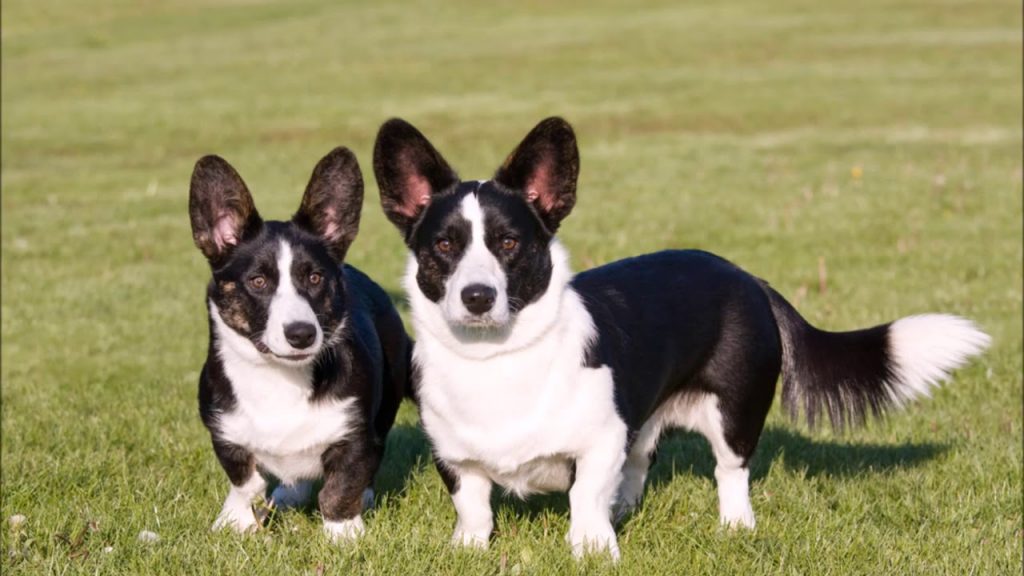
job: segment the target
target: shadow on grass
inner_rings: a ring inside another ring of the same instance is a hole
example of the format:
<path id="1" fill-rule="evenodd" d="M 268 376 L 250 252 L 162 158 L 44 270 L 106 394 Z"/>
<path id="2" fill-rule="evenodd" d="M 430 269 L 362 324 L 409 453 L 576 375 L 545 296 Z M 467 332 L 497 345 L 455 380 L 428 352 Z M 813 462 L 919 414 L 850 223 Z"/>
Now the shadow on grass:
<path id="1" fill-rule="evenodd" d="M 391 497 L 400 495 L 411 477 L 426 468 L 434 468 L 429 442 L 423 431 L 418 425 L 396 424 L 389 433 L 383 462 L 375 480 L 375 487 L 378 495 L 385 495 Z"/>
<path id="2" fill-rule="evenodd" d="M 432 460 L 428 440 L 420 427 L 406 424 L 396 424 L 389 433 L 385 455 L 374 481 L 375 501 L 384 496 L 389 499 L 400 495 L 411 477 L 425 468 L 433 468 Z M 311 498 L 303 505 L 294 507 L 295 511 L 311 516 L 319 515 L 318 495 L 323 486 L 323 479 L 318 479 L 314 484 Z M 272 511 L 265 506 L 258 506 L 256 511 L 260 522 L 273 528 L 276 524 L 274 517 L 279 511 Z M 265 500 L 269 501 L 274 490 L 281 483 L 271 476 L 264 494 Z"/>
<path id="3" fill-rule="evenodd" d="M 764 477 L 771 466 L 780 463 L 789 471 L 800 472 L 808 477 L 827 476 L 846 477 L 879 473 L 918 466 L 939 456 L 949 448 L 945 445 L 932 443 L 887 445 L 850 443 L 834 440 L 813 440 L 793 431 L 778 427 L 769 427 L 764 430 L 751 465 L 751 480 L 756 481 Z M 710 478 L 714 477 L 715 460 L 707 441 L 695 432 L 674 431 L 667 434 L 659 444 L 657 457 L 648 477 L 646 490 L 670 482 L 676 477 L 689 475 Z M 569 511 L 567 493 L 533 497 L 525 502 L 513 497 L 498 495 L 494 500 L 496 513 L 509 512 L 514 514 L 535 517 L 547 511 L 563 514 Z"/>
<path id="4" fill-rule="evenodd" d="M 392 497 L 401 495 L 411 477 L 427 469 L 436 474 L 428 440 L 422 429 L 417 425 L 399 424 L 394 427 L 389 434 L 384 463 L 377 475 L 375 485 L 378 496 Z M 535 495 L 524 501 L 514 496 L 506 495 L 500 487 L 496 487 L 492 496 L 492 506 L 496 514 L 508 511 L 514 515 L 532 517 L 546 510 L 550 510 L 560 513 L 568 513 L 568 497 L 566 493 L 544 494 Z"/>
<path id="5" fill-rule="evenodd" d="M 785 469 L 813 477 L 824 475 L 846 477 L 914 467 L 936 458 L 949 448 L 945 445 L 932 443 L 887 445 L 846 443 L 839 440 L 815 440 L 781 427 L 771 426 L 765 429 L 751 464 L 752 482 L 765 476 L 771 466 L 781 462 Z M 384 464 L 376 477 L 376 487 L 379 495 L 398 496 L 403 492 L 410 478 L 426 468 L 433 469 L 428 439 L 419 426 L 399 424 L 390 432 Z M 657 457 L 647 480 L 648 489 L 670 482 L 677 477 L 686 475 L 713 478 L 715 462 L 707 441 L 695 432 L 673 431 L 665 436 L 659 444 Z M 567 493 L 561 493 L 533 496 L 524 501 L 504 493 L 499 486 L 492 497 L 492 505 L 496 515 L 505 514 L 533 519 L 547 512 L 566 515 L 569 510 Z"/>
<path id="6" fill-rule="evenodd" d="M 932 443 L 887 445 L 879 444 L 857 444 L 831 440 L 813 440 L 793 431 L 781 427 L 769 426 L 764 430 L 751 464 L 751 479 L 755 481 L 765 476 L 772 465 L 779 461 L 789 471 L 802 472 L 809 477 L 824 475 L 845 477 L 871 473 L 882 473 L 893 469 L 914 467 L 933 459 L 947 450 L 948 446 Z M 659 443 L 657 459 L 649 474 L 648 485 L 655 486 L 668 482 L 677 474 L 690 474 L 713 479 L 715 461 L 709 445 L 701 435 L 689 432 L 673 432 Z"/>

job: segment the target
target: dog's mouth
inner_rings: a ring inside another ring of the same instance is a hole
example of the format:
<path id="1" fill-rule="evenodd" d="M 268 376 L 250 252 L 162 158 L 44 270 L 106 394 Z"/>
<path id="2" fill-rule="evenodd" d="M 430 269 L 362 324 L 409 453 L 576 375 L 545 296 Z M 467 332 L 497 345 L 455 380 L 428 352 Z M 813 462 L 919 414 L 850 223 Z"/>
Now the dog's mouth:
<path id="1" fill-rule="evenodd" d="M 298 354 L 288 355 L 274 354 L 275 357 L 282 359 L 293 361 L 303 361 L 312 358 L 315 354 Z"/>
<path id="2" fill-rule="evenodd" d="M 481 316 L 464 316 L 450 323 L 454 327 L 465 331 L 474 332 L 487 333 L 493 331 L 499 331 L 505 329 L 509 323 L 509 318 L 499 320 L 488 314 Z"/>
<path id="3" fill-rule="evenodd" d="M 287 354 L 279 354 L 273 351 L 265 344 L 259 340 L 254 341 L 254 345 L 259 352 L 263 354 L 272 356 L 276 358 L 293 362 L 302 362 L 312 358 L 317 354 L 311 353 Z"/>
<path id="4" fill-rule="evenodd" d="M 476 317 L 466 319 L 461 322 L 462 327 L 469 328 L 489 329 L 494 328 L 498 328 L 504 325 L 490 318 L 474 318 Z"/>

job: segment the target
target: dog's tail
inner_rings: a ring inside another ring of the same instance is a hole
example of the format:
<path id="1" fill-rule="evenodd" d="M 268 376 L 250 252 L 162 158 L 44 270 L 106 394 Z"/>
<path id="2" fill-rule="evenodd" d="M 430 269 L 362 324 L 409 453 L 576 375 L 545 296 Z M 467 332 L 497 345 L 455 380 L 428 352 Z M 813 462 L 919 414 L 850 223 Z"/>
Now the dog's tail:
<path id="1" fill-rule="evenodd" d="M 966 319 L 946 314 L 930 314 L 906 317 L 887 324 L 849 332 L 828 332 L 811 326 L 780 294 L 765 285 L 778 326 L 783 350 L 783 404 L 790 417 L 796 420 L 801 410 L 812 428 L 825 413 L 835 429 L 863 423 L 868 415 L 879 416 L 888 408 L 900 407 L 921 396 L 929 396 L 931 388 L 940 384 L 951 372 L 988 347 L 991 338 Z"/>

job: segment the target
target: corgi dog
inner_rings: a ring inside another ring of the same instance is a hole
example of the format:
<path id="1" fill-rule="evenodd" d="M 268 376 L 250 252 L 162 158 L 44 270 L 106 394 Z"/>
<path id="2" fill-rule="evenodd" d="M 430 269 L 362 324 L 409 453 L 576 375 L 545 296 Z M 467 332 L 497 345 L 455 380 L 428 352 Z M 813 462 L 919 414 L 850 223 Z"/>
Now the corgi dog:
<path id="1" fill-rule="evenodd" d="M 323 479 L 318 502 L 327 536 L 338 543 L 363 534 L 362 510 L 372 502 L 372 483 L 383 456 L 384 443 L 408 384 L 411 344 L 388 294 L 364 274 L 344 263 L 346 252 L 358 232 L 364 185 L 356 157 L 346 148 L 336 148 L 316 165 L 297 212 L 289 221 L 263 221 L 242 178 L 225 160 L 216 156 L 204 156 L 196 164 L 191 181 L 189 211 L 194 242 L 209 262 L 212 275 L 206 290 L 210 344 L 199 382 L 199 412 L 212 438 L 213 449 L 230 482 L 230 490 L 213 527 L 247 531 L 259 526 L 251 502 L 265 491 L 271 476 L 281 482 L 270 497 L 274 504 L 286 507 L 301 505 L 312 496 L 314 480 Z"/>
<path id="2" fill-rule="evenodd" d="M 375 144 L 374 165 L 383 211 L 400 232 L 409 252 L 405 282 L 417 341 L 413 362 L 422 423 L 457 513 L 454 542 L 486 547 L 493 528 L 490 494 L 495 484 L 516 495 L 568 490 L 571 517 L 567 539 L 577 556 L 592 550 L 620 556 L 612 521 L 637 506 L 661 432 L 674 426 L 695 431 L 707 438 L 715 458 L 720 521 L 727 526 L 755 527 L 749 494 L 749 467 L 781 376 L 783 402 L 793 416 L 802 411 L 812 423 L 827 415 L 836 426 L 852 424 L 923 395 L 988 345 L 989 337 L 964 318 L 942 314 L 913 316 L 853 332 L 828 332 L 810 325 L 774 288 L 719 256 L 696 250 L 671 250 L 620 260 L 573 275 L 566 249 L 554 235 L 575 204 L 579 157 L 574 129 L 561 118 L 548 118 L 535 127 L 488 180 L 462 180 L 418 129 L 397 118 L 382 125 Z"/>

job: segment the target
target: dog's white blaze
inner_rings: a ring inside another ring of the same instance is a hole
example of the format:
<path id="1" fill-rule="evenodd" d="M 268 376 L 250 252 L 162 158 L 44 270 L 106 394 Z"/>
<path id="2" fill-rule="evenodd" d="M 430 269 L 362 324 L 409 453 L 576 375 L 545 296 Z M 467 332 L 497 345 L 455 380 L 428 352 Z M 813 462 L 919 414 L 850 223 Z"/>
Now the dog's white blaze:
<path id="1" fill-rule="evenodd" d="M 967 319 L 947 314 L 927 314 L 907 317 L 894 321 L 889 328 L 889 354 L 895 362 L 897 380 L 892 387 L 892 399 L 898 405 L 902 405 L 921 396 L 930 396 L 931 388 L 937 386 L 949 377 L 951 371 L 963 365 L 972 357 L 980 353 L 989 346 L 991 339 Z"/>
<path id="2" fill-rule="evenodd" d="M 470 223 L 471 231 L 470 241 L 454 271 L 446 282 L 444 298 L 442 302 L 442 311 L 450 322 L 462 323 L 473 316 L 465 307 L 461 298 L 462 289 L 473 284 L 480 284 L 494 288 L 497 294 L 493 308 L 484 315 L 496 324 L 502 325 L 509 321 L 509 310 L 506 292 L 507 286 L 507 279 L 500 264 L 487 247 L 485 241 L 485 225 L 483 215 L 478 199 L 475 194 L 467 194 L 462 201 L 460 209 L 463 217 Z"/>
<path id="3" fill-rule="evenodd" d="M 217 350 L 236 399 L 234 410 L 219 415 L 217 424 L 224 439 L 250 450 L 254 455 L 259 465 L 288 484 L 301 480 L 318 478 L 323 473 L 321 455 L 328 446 L 345 438 L 356 419 L 354 398 L 311 401 L 311 364 L 288 366 L 258 353 L 249 341 L 224 323 L 215 304 L 209 303 L 218 345 Z"/>
<path id="4" fill-rule="evenodd" d="M 294 285 L 291 271 L 293 256 L 290 244 L 283 238 L 280 242 L 277 263 L 279 275 L 279 282 L 268 310 L 268 318 L 263 341 L 272 352 L 279 355 L 292 355 L 318 352 L 323 342 L 323 333 L 315 314 L 308 301 L 298 293 Z M 316 326 L 316 336 L 313 344 L 308 348 L 300 350 L 295 348 L 287 341 L 284 331 L 285 326 L 297 322 L 305 322 Z"/>

